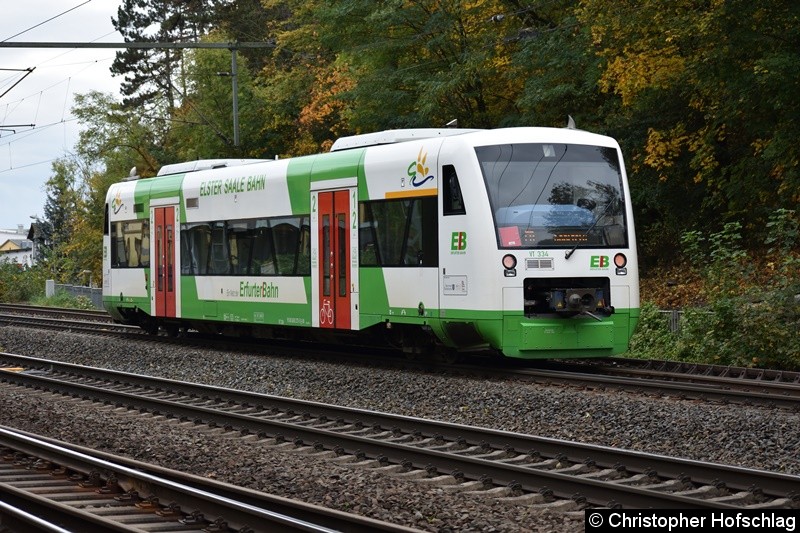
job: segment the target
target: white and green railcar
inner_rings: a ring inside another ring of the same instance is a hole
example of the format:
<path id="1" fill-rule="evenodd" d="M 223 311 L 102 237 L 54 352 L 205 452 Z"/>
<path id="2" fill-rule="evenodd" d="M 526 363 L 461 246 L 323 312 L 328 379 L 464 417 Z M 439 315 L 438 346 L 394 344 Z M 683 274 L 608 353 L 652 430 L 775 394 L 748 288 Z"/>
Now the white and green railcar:
<path id="1" fill-rule="evenodd" d="M 513 128 L 489 130 L 427 129 L 389 131 L 340 139 L 328 153 L 282 160 L 201 161 L 164 167 L 156 178 L 124 180 L 108 191 L 104 237 L 104 304 L 115 320 L 175 334 L 181 328 L 257 337 L 332 338 L 348 336 L 366 341 L 385 341 L 412 351 L 488 349 L 516 359 L 607 356 L 625 351 L 639 314 L 639 290 L 634 228 L 626 173 L 618 144 L 611 138 L 573 129 Z"/>

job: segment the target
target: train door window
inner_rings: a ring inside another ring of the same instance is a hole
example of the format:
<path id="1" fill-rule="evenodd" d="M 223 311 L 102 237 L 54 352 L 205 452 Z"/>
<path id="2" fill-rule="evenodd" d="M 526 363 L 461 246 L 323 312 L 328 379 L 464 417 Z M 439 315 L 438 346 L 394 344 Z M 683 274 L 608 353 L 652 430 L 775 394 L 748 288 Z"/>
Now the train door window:
<path id="1" fill-rule="evenodd" d="M 323 252 L 322 256 L 323 270 L 323 296 L 331 296 L 330 275 L 330 260 L 329 260 L 331 252 L 330 217 L 328 214 L 323 215 Z"/>
<path id="2" fill-rule="evenodd" d="M 157 291 L 162 292 L 164 289 L 164 274 L 163 261 L 164 257 L 163 254 L 163 247 L 162 228 L 159 224 L 156 228 L 156 247 L 157 261 L 156 259 L 157 267 Z"/>
<path id="3" fill-rule="evenodd" d="M 174 292 L 174 251 L 173 244 L 174 246 L 173 225 L 166 225 L 166 241 L 167 251 L 166 249 L 167 257 L 167 292 Z"/>
<path id="4" fill-rule="evenodd" d="M 344 213 L 337 214 L 338 228 L 337 240 L 338 246 L 338 257 L 339 261 L 338 274 L 338 290 L 339 296 L 343 297 L 347 295 L 347 283 L 346 279 L 349 255 L 346 248 L 346 233 L 348 229 L 346 226 L 345 215 Z"/>
<path id="5" fill-rule="evenodd" d="M 454 165 L 443 165 L 443 213 L 445 216 L 454 215 L 465 215 L 466 211 L 456 171 Z"/>

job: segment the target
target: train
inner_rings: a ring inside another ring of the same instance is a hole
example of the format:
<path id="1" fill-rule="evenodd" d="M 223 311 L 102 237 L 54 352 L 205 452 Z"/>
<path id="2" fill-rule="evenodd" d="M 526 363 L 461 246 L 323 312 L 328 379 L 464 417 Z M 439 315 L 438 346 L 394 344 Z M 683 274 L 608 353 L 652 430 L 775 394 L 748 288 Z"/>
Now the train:
<path id="1" fill-rule="evenodd" d="M 187 331 L 268 339 L 289 339 L 387 345 L 413 355 L 483 353 L 518 359 L 604 357 L 625 352 L 639 316 L 639 280 L 633 211 L 622 151 L 613 138 L 573 128 L 518 127 L 493 129 L 437 128 L 398 129 L 338 138 L 327 153 L 281 159 L 212 159 L 165 165 L 154 178 L 139 178 L 135 172 L 110 187 L 106 197 L 103 239 L 103 303 L 116 322 L 136 325 L 149 332 L 177 335 Z"/>

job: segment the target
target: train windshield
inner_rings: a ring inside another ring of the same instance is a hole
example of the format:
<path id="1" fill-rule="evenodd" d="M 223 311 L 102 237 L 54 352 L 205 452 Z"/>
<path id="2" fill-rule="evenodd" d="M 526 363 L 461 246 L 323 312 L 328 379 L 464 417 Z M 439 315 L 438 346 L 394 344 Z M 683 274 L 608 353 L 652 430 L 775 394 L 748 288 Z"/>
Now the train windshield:
<path id="1" fill-rule="evenodd" d="M 529 143 L 477 147 L 476 151 L 485 181 L 491 205 L 500 248 L 524 248 L 627 247 L 627 237 L 621 168 L 616 148 L 569 144 Z"/>

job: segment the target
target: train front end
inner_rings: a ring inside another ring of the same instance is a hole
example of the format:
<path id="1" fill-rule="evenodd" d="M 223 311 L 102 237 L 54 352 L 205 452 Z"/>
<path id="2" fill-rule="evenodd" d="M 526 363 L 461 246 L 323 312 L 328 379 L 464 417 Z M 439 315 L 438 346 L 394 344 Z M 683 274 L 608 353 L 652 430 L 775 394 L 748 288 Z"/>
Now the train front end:
<path id="1" fill-rule="evenodd" d="M 450 245 L 443 258 L 442 331 L 456 346 L 480 339 L 508 357 L 528 359 L 602 357 L 625 352 L 639 316 L 639 287 L 634 225 L 627 179 L 621 151 L 614 139 L 573 129 L 515 128 L 468 136 L 470 146 L 462 146 L 449 155 L 461 167 L 453 180 L 443 171 L 442 195 L 445 215 L 452 195 L 461 196 L 465 216 L 443 217 L 443 237 Z M 476 321 L 455 320 L 469 307 Z M 474 163 L 464 165 L 468 153 Z M 442 161 L 449 157 L 443 149 Z"/>

